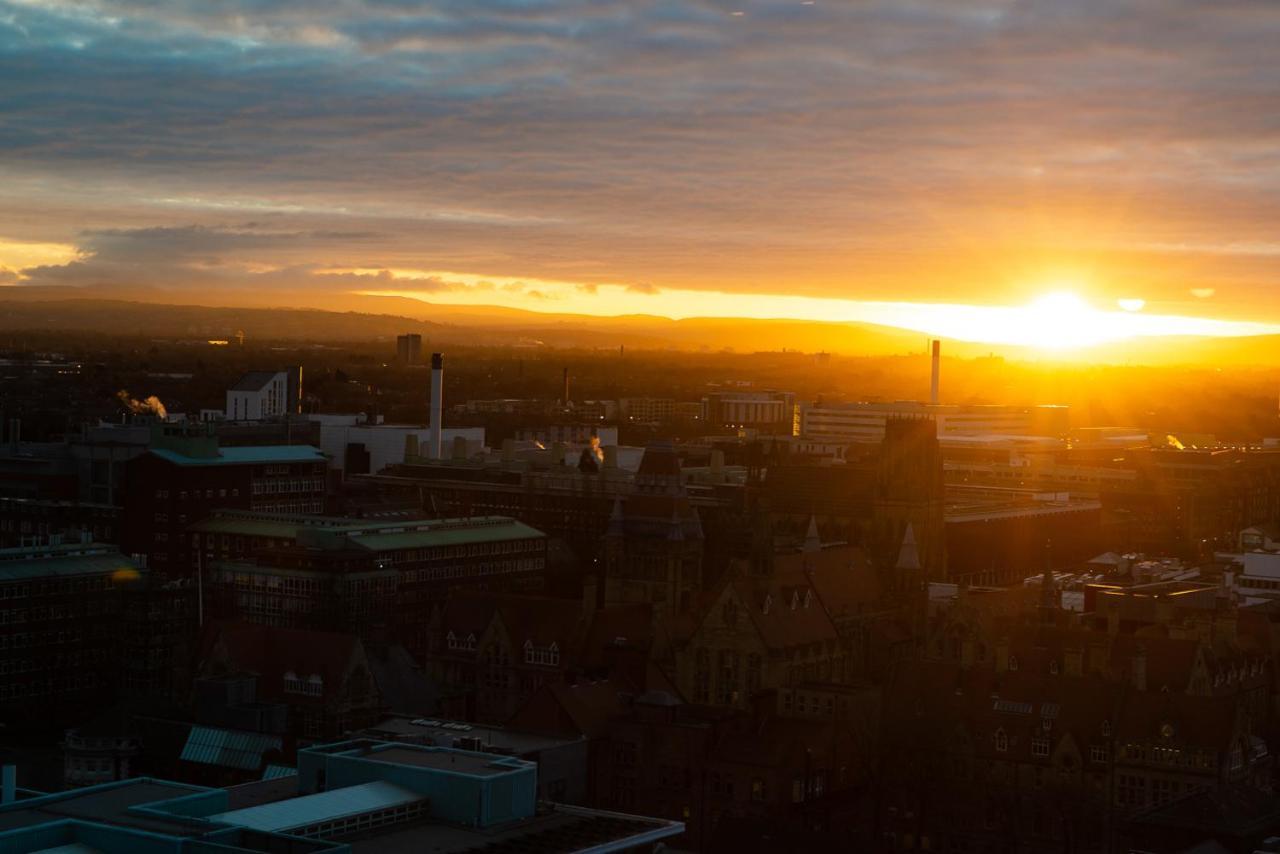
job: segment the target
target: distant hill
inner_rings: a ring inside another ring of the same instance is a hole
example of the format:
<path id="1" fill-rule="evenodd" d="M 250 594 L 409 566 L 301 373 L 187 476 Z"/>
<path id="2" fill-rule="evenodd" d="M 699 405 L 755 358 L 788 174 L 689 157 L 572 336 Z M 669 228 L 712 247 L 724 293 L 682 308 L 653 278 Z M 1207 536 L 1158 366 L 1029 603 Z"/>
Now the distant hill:
<path id="1" fill-rule="evenodd" d="M 490 306 L 436 304 L 405 297 L 364 295 L 339 291 L 227 291 L 195 293 L 141 288 L 46 288 L 0 287 L 0 330 L 81 330 L 117 334 L 146 334 L 168 338 L 229 338 L 241 329 L 254 340 L 358 341 L 392 337 L 414 331 L 433 342 L 504 346 L 667 349 L 747 352 L 789 350 L 857 356 L 915 355 L 927 351 L 928 335 L 874 324 L 704 317 L 678 320 L 649 315 L 598 316 L 544 313 Z M 1179 337 L 1138 339 L 1057 353 L 1029 348 L 947 340 L 943 352 L 949 358 L 1001 357 L 1016 360 L 1164 365 L 1265 366 L 1280 364 L 1280 335 L 1234 338 Z"/>

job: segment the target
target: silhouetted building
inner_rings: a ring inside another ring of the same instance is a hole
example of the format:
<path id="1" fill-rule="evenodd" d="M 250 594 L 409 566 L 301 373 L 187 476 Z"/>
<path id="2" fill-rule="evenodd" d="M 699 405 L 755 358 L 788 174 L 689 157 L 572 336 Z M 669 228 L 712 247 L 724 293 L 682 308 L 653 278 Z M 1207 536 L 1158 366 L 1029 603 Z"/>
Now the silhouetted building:
<path id="1" fill-rule="evenodd" d="M 414 333 L 397 335 L 397 361 L 403 365 L 418 365 L 422 363 L 422 335 Z"/>
<path id="2" fill-rule="evenodd" d="M 702 588 L 703 533 L 698 513 L 691 504 L 680 474 L 680 461 L 671 445 L 659 444 L 647 448 L 635 477 L 632 492 L 616 499 L 604 540 L 603 555 L 603 600 L 605 604 L 644 603 L 653 605 L 662 614 L 670 616 L 689 610 L 694 595 Z"/>

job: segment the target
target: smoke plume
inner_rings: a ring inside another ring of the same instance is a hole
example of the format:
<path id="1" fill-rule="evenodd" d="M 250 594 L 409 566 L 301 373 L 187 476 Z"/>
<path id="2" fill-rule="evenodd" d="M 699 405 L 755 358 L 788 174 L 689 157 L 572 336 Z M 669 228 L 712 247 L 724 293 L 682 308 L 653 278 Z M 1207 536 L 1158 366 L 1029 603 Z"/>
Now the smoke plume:
<path id="1" fill-rule="evenodd" d="M 126 390 L 117 391 L 117 397 L 123 405 L 133 413 L 138 414 L 152 414 L 164 420 L 167 416 L 166 409 L 162 402 L 154 395 L 148 396 L 142 401 L 132 398 Z"/>

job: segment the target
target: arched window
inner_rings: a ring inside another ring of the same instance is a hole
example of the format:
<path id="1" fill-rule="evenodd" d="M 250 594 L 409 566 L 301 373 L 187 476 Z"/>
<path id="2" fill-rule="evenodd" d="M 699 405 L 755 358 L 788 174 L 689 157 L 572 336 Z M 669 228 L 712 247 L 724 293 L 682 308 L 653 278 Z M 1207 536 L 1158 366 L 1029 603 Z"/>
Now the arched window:
<path id="1" fill-rule="evenodd" d="M 994 733 L 994 743 L 995 749 L 999 752 L 1007 752 L 1008 748 L 1008 737 L 1006 732 L 1001 728 Z"/>

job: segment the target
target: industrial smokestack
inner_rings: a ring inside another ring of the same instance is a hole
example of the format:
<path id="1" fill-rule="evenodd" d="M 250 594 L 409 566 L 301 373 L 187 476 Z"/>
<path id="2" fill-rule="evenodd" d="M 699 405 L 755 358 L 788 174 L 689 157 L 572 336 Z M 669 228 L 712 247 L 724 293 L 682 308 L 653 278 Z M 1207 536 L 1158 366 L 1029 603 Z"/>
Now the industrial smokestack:
<path id="1" fill-rule="evenodd" d="M 936 407 L 939 403 L 940 361 L 940 340 L 934 339 L 931 343 L 932 362 L 931 379 L 930 403 Z"/>
<path id="2" fill-rule="evenodd" d="M 563 370 L 563 394 L 562 401 L 565 406 L 568 406 L 570 401 L 570 385 L 569 370 L 566 366 Z"/>
<path id="3" fill-rule="evenodd" d="M 443 353 L 433 353 L 431 359 L 431 389 L 430 406 L 431 450 L 430 455 L 432 459 L 442 459 L 442 440 L 443 420 L 442 413 Z"/>

